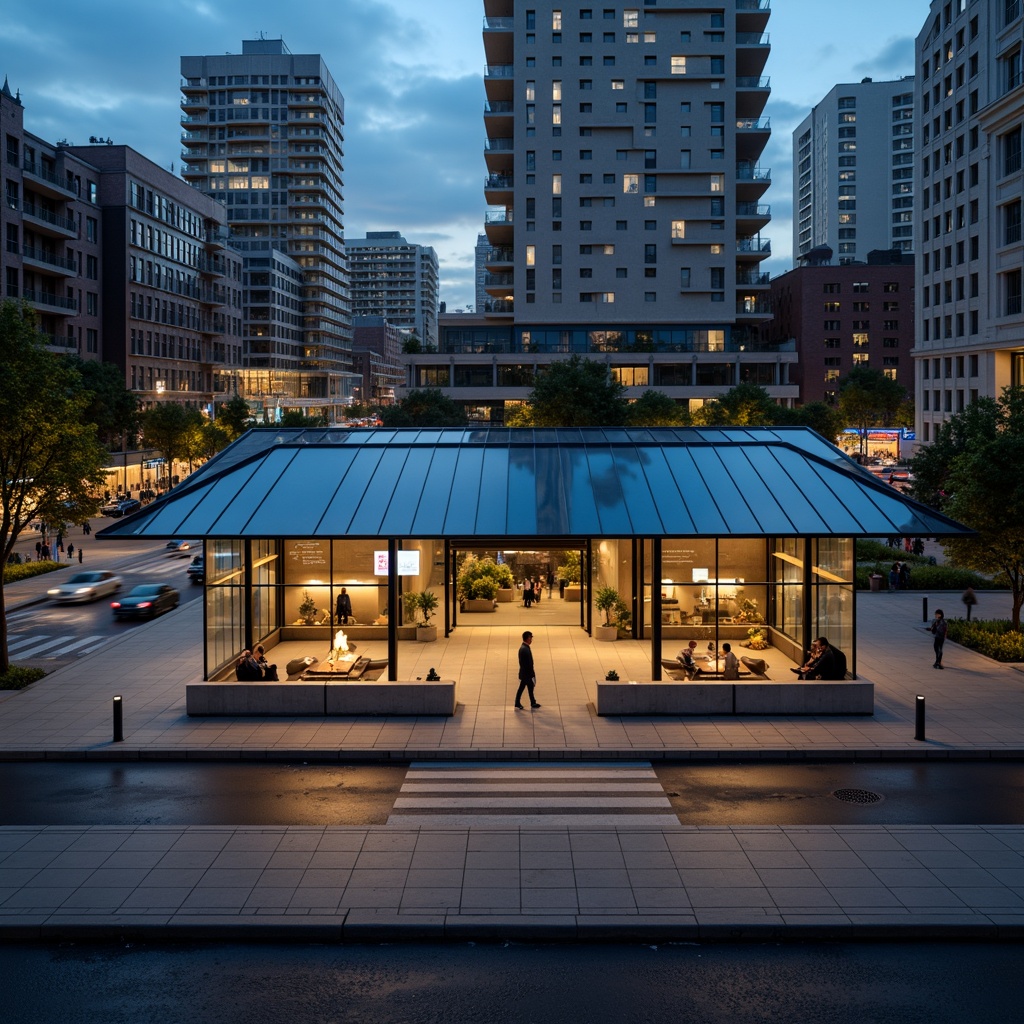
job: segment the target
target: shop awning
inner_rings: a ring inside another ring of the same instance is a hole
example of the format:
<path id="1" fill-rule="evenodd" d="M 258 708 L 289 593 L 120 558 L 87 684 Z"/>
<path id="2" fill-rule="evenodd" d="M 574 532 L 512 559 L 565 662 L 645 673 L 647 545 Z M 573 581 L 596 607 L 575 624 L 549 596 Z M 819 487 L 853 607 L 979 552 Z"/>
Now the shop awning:
<path id="1" fill-rule="evenodd" d="M 194 537 L 198 538 L 331 537 L 375 538 L 572 537 L 948 536 L 970 534 L 969 530 L 881 482 L 807 428 L 703 428 L 593 429 L 408 429 L 252 430 L 155 503 L 97 533 L 101 539 Z"/>

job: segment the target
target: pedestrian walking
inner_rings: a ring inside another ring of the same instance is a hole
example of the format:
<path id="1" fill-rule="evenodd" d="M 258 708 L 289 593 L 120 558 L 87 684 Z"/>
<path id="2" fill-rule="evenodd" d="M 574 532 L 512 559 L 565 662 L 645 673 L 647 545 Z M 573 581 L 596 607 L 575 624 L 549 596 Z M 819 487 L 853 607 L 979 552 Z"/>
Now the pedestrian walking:
<path id="1" fill-rule="evenodd" d="M 41 560 L 42 540 L 37 540 L 35 544 L 36 557 L 37 561 Z"/>
<path id="2" fill-rule="evenodd" d="M 81 545 L 79 545 L 78 550 L 78 558 L 79 564 L 83 564 L 83 549 Z"/>
<path id="3" fill-rule="evenodd" d="M 966 608 L 966 616 L 967 622 L 971 620 L 972 609 L 978 602 L 977 596 L 971 587 L 968 587 L 963 594 L 961 599 Z"/>
<path id="4" fill-rule="evenodd" d="M 69 542 L 67 549 L 67 559 L 69 562 L 73 560 L 75 549 L 73 542 Z"/>
<path id="5" fill-rule="evenodd" d="M 912 538 L 908 536 L 904 538 L 904 549 L 907 554 L 910 554 L 912 551 Z"/>
<path id="6" fill-rule="evenodd" d="M 929 628 L 934 637 L 933 645 L 935 654 L 935 660 L 933 668 L 938 669 L 943 669 L 942 661 L 943 647 L 948 628 L 942 609 L 936 609 L 934 618 Z"/>
<path id="7" fill-rule="evenodd" d="M 918 537 L 914 539 L 912 546 L 912 551 L 915 556 L 919 556 L 923 555 L 925 548 L 922 538 Z"/>
<path id="8" fill-rule="evenodd" d="M 82 527 L 83 534 L 86 536 L 89 536 L 91 532 L 91 526 L 89 522 L 85 522 Z"/>
<path id="9" fill-rule="evenodd" d="M 542 706 L 535 700 L 535 689 L 536 681 L 532 645 L 533 633 L 525 630 L 522 635 L 522 642 L 518 654 L 520 683 L 516 694 L 514 707 L 518 710 L 524 710 L 521 700 L 524 689 L 528 691 L 532 709 L 536 709 Z"/>

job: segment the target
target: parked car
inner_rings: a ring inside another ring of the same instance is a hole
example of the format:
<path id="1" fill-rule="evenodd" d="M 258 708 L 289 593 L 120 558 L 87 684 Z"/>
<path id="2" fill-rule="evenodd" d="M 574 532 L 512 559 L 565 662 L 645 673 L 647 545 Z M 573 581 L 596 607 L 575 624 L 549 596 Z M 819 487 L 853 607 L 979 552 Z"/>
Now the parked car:
<path id="1" fill-rule="evenodd" d="M 204 554 L 198 554 L 192 560 L 186 571 L 186 574 L 193 584 L 203 584 L 205 579 Z"/>
<path id="2" fill-rule="evenodd" d="M 202 541 L 198 540 L 172 540 L 167 543 L 166 547 L 171 553 L 183 555 L 189 555 L 193 553 L 197 550 L 202 552 Z"/>
<path id="3" fill-rule="evenodd" d="M 119 512 L 120 506 L 123 499 L 116 499 L 103 503 L 100 507 L 100 513 L 105 516 L 116 516 Z"/>
<path id="4" fill-rule="evenodd" d="M 102 506 L 100 511 L 103 515 L 115 518 L 126 516 L 138 511 L 142 506 L 141 502 L 137 499 L 128 499 L 116 502 L 112 502 Z"/>
<path id="5" fill-rule="evenodd" d="M 122 586 L 122 579 L 110 571 L 89 571 L 76 573 L 55 587 L 48 589 L 47 596 L 52 600 L 59 602 L 86 602 L 93 601 L 117 592 Z"/>
<path id="6" fill-rule="evenodd" d="M 135 587 L 119 600 L 112 602 L 111 606 L 115 619 L 128 618 L 152 618 L 163 612 L 172 610 L 179 605 L 179 592 L 167 584 L 142 584 Z"/>

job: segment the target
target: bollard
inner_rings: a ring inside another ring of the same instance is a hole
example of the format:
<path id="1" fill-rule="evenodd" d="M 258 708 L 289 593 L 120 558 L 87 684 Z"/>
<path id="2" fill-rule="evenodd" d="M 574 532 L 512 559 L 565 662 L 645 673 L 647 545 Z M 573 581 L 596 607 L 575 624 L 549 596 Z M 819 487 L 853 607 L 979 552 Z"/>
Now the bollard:
<path id="1" fill-rule="evenodd" d="M 915 717 L 916 721 L 915 736 L 915 741 L 925 741 L 925 697 L 917 694 L 915 702 Z"/>
<path id="2" fill-rule="evenodd" d="M 923 621 L 927 622 L 929 618 L 928 611 L 928 597 L 924 596 L 922 599 L 922 609 Z"/>
<path id="3" fill-rule="evenodd" d="M 123 706 L 121 694 L 113 697 L 113 742 L 119 742 L 123 741 Z"/>

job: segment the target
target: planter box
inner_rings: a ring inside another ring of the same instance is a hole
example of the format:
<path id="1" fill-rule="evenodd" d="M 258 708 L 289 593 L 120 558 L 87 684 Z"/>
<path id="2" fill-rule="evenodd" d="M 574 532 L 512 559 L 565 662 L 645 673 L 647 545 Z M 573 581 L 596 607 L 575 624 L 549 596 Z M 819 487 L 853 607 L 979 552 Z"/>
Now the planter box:
<path id="1" fill-rule="evenodd" d="M 594 639 L 600 641 L 614 641 L 618 639 L 618 630 L 617 626 L 599 625 L 594 628 Z"/>
<path id="2" fill-rule="evenodd" d="M 426 626 L 420 625 L 416 627 L 416 640 L 419 642 L 433 642 L 437 640 L 437 627 L 432 625 Z"/>
<path id="3" fill-rule="evenodd" d="M 565 587 L 563 599 L 566 601 L 579 602 L 581 599 L 581 587 L 578 585 L 570 585 Z"/>
<path id="4" fill-rule="evenodd" d="M 326 714 L 331 715 L 437 715 L 452 716 L 456 708 L 456 683 L 450 680 L 428 682 L 416 681 L 332 682 L 326 684 Z"/>
<path id="5" fill-rule="evenodd" d="M 461 604 L 461 611 L 468 613 L 473 613 L 496 612 L 495 599 L 465 599 Z"/>
<path id="6" fill-rule="evenodd" d="M 510 588 L 499 589 L 497 596 L 497 601 L 501 603 L 512 603 L 514 591 Z"/>

